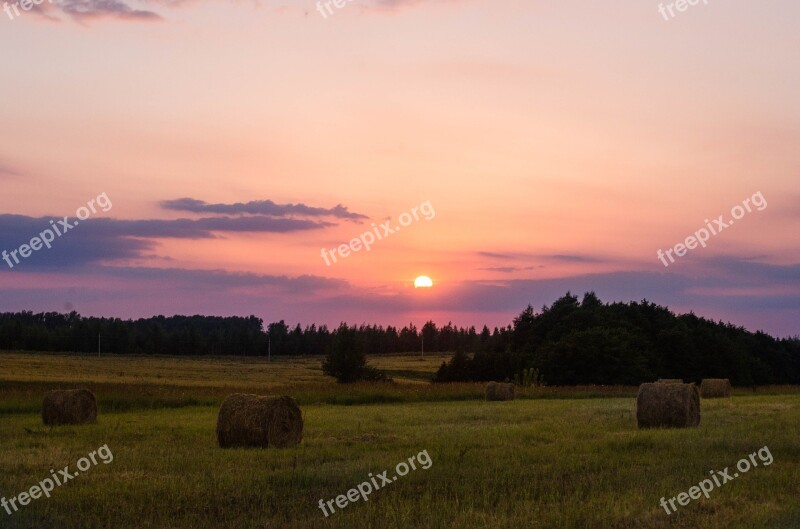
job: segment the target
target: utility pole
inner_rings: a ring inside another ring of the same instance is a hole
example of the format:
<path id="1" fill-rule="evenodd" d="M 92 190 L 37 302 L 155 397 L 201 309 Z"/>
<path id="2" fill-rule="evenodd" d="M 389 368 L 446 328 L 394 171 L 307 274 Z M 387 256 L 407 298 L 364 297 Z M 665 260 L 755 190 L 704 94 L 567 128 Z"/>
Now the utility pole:
<path id="1" fill-rule="evenodd" d="M 271 337 L 268 337 L 268 362 L 271 362 Z"/>

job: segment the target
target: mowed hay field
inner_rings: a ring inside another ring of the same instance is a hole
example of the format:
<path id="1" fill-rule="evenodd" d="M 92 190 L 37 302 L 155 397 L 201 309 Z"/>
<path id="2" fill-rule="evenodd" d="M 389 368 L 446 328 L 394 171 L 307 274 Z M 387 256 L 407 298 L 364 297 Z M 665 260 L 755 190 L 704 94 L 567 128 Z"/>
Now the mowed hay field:
<path id="1" fill-rule="evenodd" d="M 733 398 L 703 401 L 700 427 L 680 430 L 637 430 L 632 414 L 636 388 L 551 388 L 518 390 L 514 402 L 484 402 L 484 384 L 431 385 L 427 382 L 444 357 L 395 356 L 369 359 L 390 373 L 396 383 L 340 386 L 321 376 L 320 358 L 254 359 L 91 357 L 0 352 L 0 496 L 14 497 L 68 464 L 73 471 L 77 460 L 106 444 L 113 454 L 113 463 L 101 463 L 10 516 L 0 510 L 0 527 L 45 529 L 142 528 L 198 529 L 335 528 L 362 529 L 539 527 L 544 528 L 800 528 L 800 394 L 793 388 L 736 389 Z M 304 439 L 298 447 L 283 450 L 219 449 L 214 436 L 218 407 L 225 395 L 236 392 L 294 395 L 305 417 Z M 96 425 L 45 427 L 40 418 L 41 399 L 46 390 L 86 386 L 96 394 L 100 410 Z M 767 445 L 775 462 L 755 468 L 668 516 L 658 503 L 661 496 L 675 497 L 709 476 L 709 471 L 728 467 Z M 318 507 L 319 499 L 330 500 L 387 469 L 393 477 L 396 464 L 426 450 L 433 464 L 426 471 L 420 468 L 326 518 Z"/>

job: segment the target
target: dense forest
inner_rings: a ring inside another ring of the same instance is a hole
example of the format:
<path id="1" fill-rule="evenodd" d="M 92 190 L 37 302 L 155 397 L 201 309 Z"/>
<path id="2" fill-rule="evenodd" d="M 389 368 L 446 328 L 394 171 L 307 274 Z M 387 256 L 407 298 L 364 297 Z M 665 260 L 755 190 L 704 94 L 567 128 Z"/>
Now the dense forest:
<path id="1" fill-rule="evenodd" d="M 660 378 L 678 378 L 698 382 L 703 378 L 730 378 L 734 385 L 745 386 L 768 384 L 800 384 L 800 339 L 776 339 L 762 332 L 751 333 L 743 328 L 698 317 L 692 313 L 677 316 L 666 308 L 644 301 L 640 302 L 603 304 L 594 293 L 587 293 L 579 303 L 578 297 L 568 294 L 537 313 L 529 306 L 515 320 L 504 350 L 477 351 L 474 355 L 458 353 L 438 370 L 436 381 L 458 381 L 513 380 L 527 368 L 536 370 L 548 385 L 602 384 L 635 384 Z"/>
<path id="2" fill-rule="evenodd" d="M 677 315 L 648 301 L 604 304 L 592 293 L 586 293 L 581 301 L 569 293 L 536 313 L 530 305 L 507 327 L 479 330 L 448 325 L 439 327 L 429 320 L 419 331 L 412 323 L 402 328 L 372 325 L 342 326 L 330 331 L 326 326 L 289 327 L 282 321 L 266 325 L 257 317 L 161 316 L 135 320 L 83 317 L 76 313 L 0 313 L 0 349 L 113 354 L 206 355 L 325 355 L 341 342 L 336 336 L 347 331 L 347 346 L 360 354 L 383 354 L 424 351 L 455 352 L 453 359 L 440 367 L 435 381 L 476 381 L 513 379 L 527 368 L 535 368 L 548 385 L 597 384 L 635 384 L 657 378 L 681 378 L 698 381 L 705 377 L 727 377 L 736 385 L 783 383 L 800 384 L 800 339 L 776 339 L 760 332 L 752 333 L 740 327 L 704 319 L 693 314 Z"/>

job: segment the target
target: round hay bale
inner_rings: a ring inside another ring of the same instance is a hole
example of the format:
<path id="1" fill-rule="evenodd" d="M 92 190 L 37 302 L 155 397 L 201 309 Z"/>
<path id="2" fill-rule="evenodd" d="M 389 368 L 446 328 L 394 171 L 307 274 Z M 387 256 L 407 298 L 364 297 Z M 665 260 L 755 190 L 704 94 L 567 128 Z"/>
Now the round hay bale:
<path id="1" fill-rule="evenodd" d="M 702 398 L 724 398 L 731 397 L 732 393 L 732 386 L 729 379 L 703 379 L 700 387 L 700 391 Z"/>
<path id="2" fill-rule="evenodd" d="M 636 402 L 636 417 L 639 428 L 660 427 L 696 427 L 700 422 L 700 398 L 698 388 L 693 384 L 679 384 L 645 383 L 640 386 Z"/>
<path id="3" fill-rule="evenodd" d="M 514 384 L 510 383 L 505 383 L 489 382 L 486 387 L 486 401 L 501 401 L 514 400 L 515 396 L 515 391 Z"/>
<path id="4" fill-rule="evenodd" d="M 45 425 L 72 425 L 92 423 L 96 423 L 98 410 L 96 399 L 93 393 L 85 388 L 75 390 L 57 390 L 46 393 L 43 400 L 42 417 Z"/>
<path id="5" fill-rule="evenodd" d="M 298 445 L 302 439 L 303 425 L 302 412 L 293 398 L 288 396 L 262 396 L 247 394 L 235 394 L 226 398 L 220 409 L 216 429 L 217 438 L 220 448 L 240 447 L 283 448 Z"/>
<path id="6" fill-rule="evenodd" d="M 657 383 L 668 383 L 672 384 L 675 383 L 680 384 L 684 383 L 682 379 L 658 379 Z"/>

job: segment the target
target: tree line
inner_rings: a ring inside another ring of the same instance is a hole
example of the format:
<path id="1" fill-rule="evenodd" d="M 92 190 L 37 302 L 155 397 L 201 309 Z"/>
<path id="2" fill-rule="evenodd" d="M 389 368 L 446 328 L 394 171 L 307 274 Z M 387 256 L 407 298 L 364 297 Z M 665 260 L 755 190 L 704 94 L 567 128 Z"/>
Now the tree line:
<path id="1" fill-rule="evenodd" d="M 337 335 L 349 330 L 348 346 L 363 354 L 385 354 L 415 352 L 428 351 L 475 351 L 502 347 L 494 345 L 506 342 L 511 326 L 490 332 L 485 326 L 479 334 L 475 328 L 457 328 L 450 323 L 440 328 L 430 320 L 419 331 L 413 323 L 403 327 L 368 325 L 351 326 L 344 324 L 332 331 L 326 325 L 288 326 L 283 320 L 265 325 L 258 317 L 162 316 L 133 320 L 110 318 L 84 317 L 73 311 L 67 314 L 53 312 L 35 313 L 29 312 L 0 313 L 0 349 L 55 352 L 94 353 L 100 352 L 105 354 L 251 356 L 282 355 L 327 355 L 331 350 Z"/>
<path id="2" fill-rule="evenodd" d="M 569 293 L 537 313 L 530 305 L 515 319 L 505 349 L 478 352 L 471 356 L 460 351 L 440 367 L 435 379 L 440 382 L 459 381 L 516 380 L 528 369 L 534 369 L 548 385 L 600 384 L 605 385 L 635 385 L 660 378 L 671 378 L 697 382 L 705 378 L 729 378 L 735 386 L 774 384 L 800 384 L 800 338 L 776 339 L 762 332 L 751 332 L 728 323 L 716 322 L 692 314 L 676 315 L 666 308 L 646 301 L 639 302 L 603 304 L 594 293 L 586 293 L 580 302 L 577 297 Z"/>
<path id="3" fill-rule="evenodd" d="M 258 317 L 164 316 L 133 320 L 110 318 L 84 317 L 73 311 L 67 314 L 22 312 L 0 314 L 0 349 L 106 354 L 239 356 L 294 355 L 327 355 L 327 371 L 342 379 L 380 379 L 380 374 L 364 367 L 364 355 L 422 352 L 454 352 L 453 357 L 438 369 L 435 382 L 516 380 L 532 369 L 548 385 L 601 384 L 635 384 L 659 378 L 678 378 L 695 381 L 710 377 L 730 378 L 735 385 L 800 384 L 800 338 L 776 339 L 762 332 L 751 332 L 728 323 L 713 321 L 691 314 L 676 315 L 666 308 L 647 301 L 603 304 L 594 293 L 586 293 L 581 300 L 569 293 L 537 312 L 530 305 L 506 327 L 460 328 L 450 324 L 440 327 L 430 320 L 419 329 L 412 323 L 403 327 L 343 324 L 332 330 L 325 325 L 289 326 L 282 320 L 265 325 Z"/>

